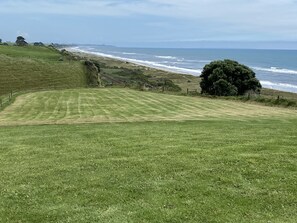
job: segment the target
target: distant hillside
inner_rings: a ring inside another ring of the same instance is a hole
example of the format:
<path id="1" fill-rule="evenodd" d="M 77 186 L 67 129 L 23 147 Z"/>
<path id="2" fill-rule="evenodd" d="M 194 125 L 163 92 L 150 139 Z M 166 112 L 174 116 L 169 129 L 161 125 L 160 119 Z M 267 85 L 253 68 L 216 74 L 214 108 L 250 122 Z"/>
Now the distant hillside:
<path id="1" fill-rule="evenodd" d="M 85 73 L 84 65 L 78 61 L 70 61 L 62 57 L 60 53 L 54 49 L 43 47 L 38 47 L 30 46 L 26 47 L 6 46 L 0 46 L 0 95 L 6 94 L 12 91 L 50 89 L 59 89 L 83 87 L 87 87 L 87 79 Z"/>

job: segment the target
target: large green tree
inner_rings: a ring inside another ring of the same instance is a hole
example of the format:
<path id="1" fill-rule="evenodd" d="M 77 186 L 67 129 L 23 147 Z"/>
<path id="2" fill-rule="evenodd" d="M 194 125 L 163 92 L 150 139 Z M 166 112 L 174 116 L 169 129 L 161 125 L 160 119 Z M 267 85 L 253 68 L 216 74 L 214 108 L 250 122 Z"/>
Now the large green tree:
<path id="1" fill-rule="evenodd" d="M 231 96 L 242 95 L 248 91 L 260 92 L 261 87 L 262 87 L 259 81 L 255 76 L 255 74 L 250 68 L 235 61 L 231 60 L 225 60 L 221 61 L 215 61 L 205 66 L 202 72 L 201 77 L 201 81 L 200 85 L 202 94 L 207 94 L 221 96 Z"/>

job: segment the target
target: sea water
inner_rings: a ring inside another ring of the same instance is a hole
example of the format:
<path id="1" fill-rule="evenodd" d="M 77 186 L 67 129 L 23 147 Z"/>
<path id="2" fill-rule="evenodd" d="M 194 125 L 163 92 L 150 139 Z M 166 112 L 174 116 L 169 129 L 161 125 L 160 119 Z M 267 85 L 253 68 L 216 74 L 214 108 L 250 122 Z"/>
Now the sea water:
<path id="1" fill-rule="evenodd" d="M 96 55 L 119 59 L 143 65 L 174 72 L 199 76 L 205 65 L 215 60 L 230 59 L 235 60 L 250 67 L 255 72 L 263 87 L 268 88 L 285 91 L 297 93 L 297 50 L 274 50 L 220 49 L 173 49 L 151 48 L 127 48 L 108 46 L 90 46 L 82 45 L 71 48 L 74 50 L 96 54 Z"/>

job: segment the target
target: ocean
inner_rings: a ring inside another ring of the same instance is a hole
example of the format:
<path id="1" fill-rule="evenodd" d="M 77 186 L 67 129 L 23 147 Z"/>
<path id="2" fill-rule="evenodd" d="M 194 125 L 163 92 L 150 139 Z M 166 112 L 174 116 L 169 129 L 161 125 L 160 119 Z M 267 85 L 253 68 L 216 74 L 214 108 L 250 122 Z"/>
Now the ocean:
<path id="1" fill-rule="evenodd" d="M 297 93 L 297 50 L 268 50 L 214 49 L 173 49 L 151 48 L 128 48 L 108 46 L 93 46 L 79 45 L 81 46 L 72 47 L 73 50 L 95 54 L 96 55 L 119 59 L 143 65 L 174 72 L 199 76 L 204 66 L 214 60 L 230 59 L 235 60 L 252 68 L 256 74 L 256 76 L 260 81 L 263 87 L 284 91 Z"/>

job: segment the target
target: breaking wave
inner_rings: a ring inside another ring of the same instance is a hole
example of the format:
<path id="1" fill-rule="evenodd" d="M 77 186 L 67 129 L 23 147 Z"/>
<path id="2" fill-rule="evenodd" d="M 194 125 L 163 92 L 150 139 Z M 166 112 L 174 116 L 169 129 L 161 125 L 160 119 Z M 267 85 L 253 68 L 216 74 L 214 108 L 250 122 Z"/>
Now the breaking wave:
<path id="1" fill-rule="evenodd" d="M 293 70 L 280 68 L 276 67 L 267 68 L 257 67 L 252 67 L 254 70 L 263 71 L 275 73 L 290 74 L 297 74 L 297 70 Z"/>
<path id="2" fill-rule="evenodd" d="M 290 84 L 284 83 L 276 83 L 268 81 L 260 81 L 263 86 L 264 87 L 274 89 L 280 90 L 293 92 L 297 93 L 297 85 Z"/>
<path id="3" fill-rule="evenodd" d="M 177 60 L 178 58 L 177 57 L 169 56 L 154 56 L 157 58 L 164 59 L 168 59 Z"/>
<path id="4" fill-rule="evenodd" d="M 73 48 L 68 48 L 69 51 L 73 51 L 78 52 L 87 53 L 100 56 L 116 59 L 133 63 L 140 65 L 149 67 L 159 69 L 166 71 L 179 73 L 184 74 L 189 74 L 193 75 L 198 76 L 201 74 L 202 70 L 197 70 L 185 68 L 178 67 L 174 66 L 170 66 L 162 64 L 155 62 L 143 60 L 127 58 L 116 56 L 104 53 L 98 52 L 93 52 L 80 49 L 78 48 L 80 47 L 71 47 Z"/>

